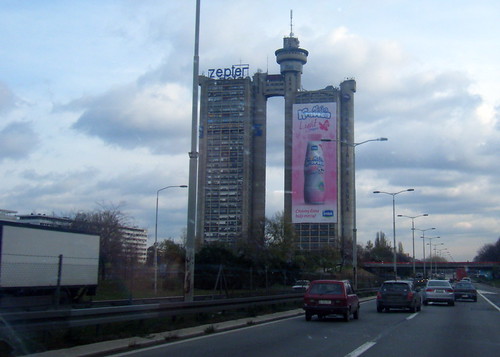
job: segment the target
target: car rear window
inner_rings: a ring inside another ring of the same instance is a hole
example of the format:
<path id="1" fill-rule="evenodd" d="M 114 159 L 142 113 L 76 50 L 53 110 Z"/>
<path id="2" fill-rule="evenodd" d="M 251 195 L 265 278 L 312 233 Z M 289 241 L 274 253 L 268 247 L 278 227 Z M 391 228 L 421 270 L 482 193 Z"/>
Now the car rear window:
<path id="1" fill-rule="evenodd" d="M 398 283 L 384 283 L 381 288 L 383 292 L 384 291 L 408 291 L 409 289 L 409 288 L 408 284 Z"/>
<path id="2" fill-rule="evenodd" d="M 343 294 L 342 285 L 337 283 L 315 283 L 317 284 L 313 284 L 309 291 L 309 293 L 314 294 Z"/>
<path id="3" fill-rule="evenodd" d="M 462 289 L 472 289 L 473 287 L 473 285 L 469 283 L 458 283 L 454 286 L 457 288 Z"/>
<path id="4" fill-rule="evenodd" d="M 450 284 L 448 282 L 444 281 L 429 281 L 428 284 L 428 286 L 432 286 L 445 287 L 450 287 Z"/>
<path id="5" fill-rule="evenodd" d="M 308 285 L 309 283 L 309 281 L 305 280 L 299 280 L 297 281 L 296 281 L 295 285 Z"/>

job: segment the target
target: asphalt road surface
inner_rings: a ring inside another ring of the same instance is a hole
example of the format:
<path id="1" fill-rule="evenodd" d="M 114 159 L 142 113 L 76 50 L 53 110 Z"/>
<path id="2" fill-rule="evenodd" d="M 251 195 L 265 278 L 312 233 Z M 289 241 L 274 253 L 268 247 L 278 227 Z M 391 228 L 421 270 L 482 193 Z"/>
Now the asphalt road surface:
<path id="1" fill-rule="evenodd" d="M 221 333 L 216 333 L 193 339 L 174 342 L 160 346 L 116 355 L 114 356 L 161 356 L 176 357 L 197 356 L 210 357 L 281 356 L 285 357 L 304 356 L 347 356 L 352 357 L 389 356 L 475 356 L 479 357 L 500 356 L 500 325 L 499 290 L 478 285 L 481 294 L 477 302 L 467 301 L 459 301 L 453 306 L 434 304 L 422 307 L 422 311 L 414 314 L 406 311 L 396 311 L 377 313 L 374 300 L 362 304 L 360 319 L 344 322 L 339 318 L 329 318 L 319 321 L 314 316 L 312 321 L 306 322 L 303 316 L 273 322 Z"/>

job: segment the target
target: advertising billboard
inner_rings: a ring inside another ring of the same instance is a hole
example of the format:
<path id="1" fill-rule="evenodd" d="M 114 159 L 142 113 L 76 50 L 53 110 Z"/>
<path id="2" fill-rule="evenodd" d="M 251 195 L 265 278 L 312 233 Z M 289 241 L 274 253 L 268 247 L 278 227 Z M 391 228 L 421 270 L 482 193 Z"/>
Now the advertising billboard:
<path id="1" fill-rule="evenodd" d="M 337 223 L 337 126 L 336 103 L 330 102 L 328 103 L 314 103 L 294 104 L 292 118 L 293 122 L 292 155 L 292 223 Z"/>

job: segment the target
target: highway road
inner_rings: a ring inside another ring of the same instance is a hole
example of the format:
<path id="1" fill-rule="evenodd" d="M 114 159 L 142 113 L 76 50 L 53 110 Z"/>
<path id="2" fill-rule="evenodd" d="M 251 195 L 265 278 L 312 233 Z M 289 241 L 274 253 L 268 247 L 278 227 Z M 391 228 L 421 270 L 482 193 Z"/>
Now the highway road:
<path id="1" fill-rule="evenodd" d="M 477 302 L 467 301 L 458 301 L 455 306 L 432 304 L 422 307 L 422 311 L 414 314 L 404 311 L 396 311 L 377 313 L 374 300 L 362 304 L 360 319 L 344 322 L 340 319 L 330 318 L 321 321 L 314 319 L 308 322 L 301 316 L 226 332 L 210 334 L 202 337 L 179 341 L 151 348 L 114 355 L 117 356 L 151 357 L 160 356 L 178 357 L 193 356 L 214 357 L 277 356 L 345 356 L 354 357 L 419 355 L 420 356 L 499 356 L 500 346 L 500 289 L 496 289 L 480 286 L 481 295 Z"/>

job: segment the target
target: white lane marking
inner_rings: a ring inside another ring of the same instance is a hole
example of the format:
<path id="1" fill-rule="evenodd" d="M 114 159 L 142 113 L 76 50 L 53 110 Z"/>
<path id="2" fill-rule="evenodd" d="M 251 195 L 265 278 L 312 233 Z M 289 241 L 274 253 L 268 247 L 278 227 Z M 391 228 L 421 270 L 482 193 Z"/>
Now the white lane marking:
<path id="1" fill-rule="evenodd" d="M 480 290 L 476 290 L 479 292 L 477 293 L 484 294 L 488 294 L 497 295 L 497 293 L 495 292 L 486 291 Z"/>
<path id="2" fill-rule="evenodd" d="M 376 344 L 376 342 L 374 342 L 370 341 L 362 345 L 344 357 L 358 357 Z"/>
<path id="3" fill-rule="evenodd" d="M 376 342 L 372 341 L 368 342 L 367 342 L 359 347 L 358 348 L 347 355 L 344 357 L 357 357 L 361 355 L 376 344 Z M 416 312 L 407 317 L 406 320 L 410 320 L 417 316 L 418 314 L 418 312 Z"/>
<path id="4" fill-rule="evenodd" d="M 499 311 L 500 311 L 500 308 L 487 298 L 484 296 L 482 292 L 478 292 L 481 297 L 483 298 L 491 305 L 496 309 Z"/>
<path id="5" fill-rule="evenodd" d="M 414 313 L 412 314 L 406 318 L 406 320 L 410 320 L 417 316 L 418 314 L 419 313 Z"/>

